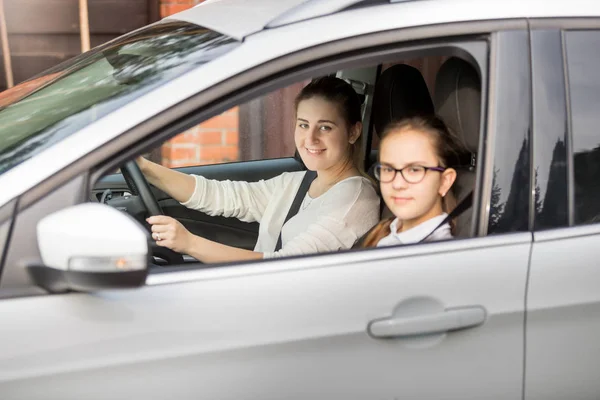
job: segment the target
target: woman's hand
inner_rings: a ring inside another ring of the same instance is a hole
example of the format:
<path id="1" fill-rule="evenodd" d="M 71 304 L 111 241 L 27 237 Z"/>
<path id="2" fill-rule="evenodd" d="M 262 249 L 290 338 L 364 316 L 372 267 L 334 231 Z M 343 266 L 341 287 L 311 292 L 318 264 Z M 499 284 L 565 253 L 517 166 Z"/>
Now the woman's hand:
<path id="1" fill-rule="evenodd" d="M 145 169 L 148 162 L 148 160 L 141 156 L 138 156 L 135 160 L 135 161 L 142 172 L 144 172 Z"/>
<path id="2" fill-rule="evenodd" d="M 152 237 L 156 242 L 160 246 L 169 248 L 179 253 L 189 254 L 193 236 L 181 223 L 171 217 L 159 215 L 147 218 L 147 222 L 152 225 L 151 229 Z"/>

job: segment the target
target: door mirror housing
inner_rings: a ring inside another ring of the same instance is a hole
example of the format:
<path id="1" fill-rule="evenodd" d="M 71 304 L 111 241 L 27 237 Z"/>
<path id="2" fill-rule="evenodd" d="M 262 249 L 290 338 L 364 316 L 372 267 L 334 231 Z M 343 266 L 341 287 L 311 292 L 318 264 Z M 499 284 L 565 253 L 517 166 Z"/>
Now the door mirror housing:
<path id="1" fill-rule="evenodd" d="M 81 291 L 93 291 L 110 289 L 138 287 L 145 283 L 150 259 L 149 246 L 150 236 L 141 224 L 128 215 L 109 206 L 96 203 L 84 203 L 55 212 L 40 220 L 37 226 L 37 237 L 43 265 L 31 265 L 27 267 L 30 275 L 36 284 L 51 292 L 62 292 L 70 290 Z"/>

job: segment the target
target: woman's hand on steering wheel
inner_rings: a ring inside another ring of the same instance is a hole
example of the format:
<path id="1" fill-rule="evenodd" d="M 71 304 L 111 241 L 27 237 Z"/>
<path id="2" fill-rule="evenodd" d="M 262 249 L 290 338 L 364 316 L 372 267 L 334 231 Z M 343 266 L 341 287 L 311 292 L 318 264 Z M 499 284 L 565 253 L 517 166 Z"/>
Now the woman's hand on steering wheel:
<path id="1" fill-rule="evenodd" d="M 134 161 L 130 161 L 124 164 L 121 170 L 125 180 L 134 195 L 138 195 L 142 203 L 151 217 L 158 216 L 164 217 L 162 209 L 153 193 L 147 180 L 143 174 L 138 164 L 139 158 Z M 180 264 L 184 263 L 183 256 L 169 247 L 157 242 L 155 244 L 159 247 L 165 247 L 162 249 L 154 248 L 153 253 L 161 258 L 166 260 L 169 264 Z"/>
<path id="2" fill-rule="evenodd" d="M 173 218 L 162 215 L 160 216 L 151 216 L 146 220 L 151 226 L 152 237 L 156 242 L 158 246 L 166 247 L 179 253 L 189 253 L 193 239 L 193 235 L 178 221 Z"/>

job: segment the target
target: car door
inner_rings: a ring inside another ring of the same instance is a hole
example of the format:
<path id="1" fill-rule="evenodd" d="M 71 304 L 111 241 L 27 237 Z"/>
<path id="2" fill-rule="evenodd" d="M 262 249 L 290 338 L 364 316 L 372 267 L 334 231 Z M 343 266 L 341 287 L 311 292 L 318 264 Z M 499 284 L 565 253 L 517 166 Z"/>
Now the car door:
<path id="1" fill-rule="evenodd" d="M 202 268 L 192 267 L 151 271 L 145 287 L 137 289 L 20 297 L 14 295 L 0 301 L 0 319 L 5 321 L 0 349 L 0 391 L 3 399 L 35 398 L 258 398 L 262 399 L 347 398 L 497 398 L 520 399 L 522 394 L 525 283 L 531 248 L 531 235 L 528 231 L 529 155 L 530 110 L 529 55 L 528 33 L 523 30 L 493 34 L 490 38 L 490 66 L 485 83 L 481 148 L 473 218 L 478 237 L 442 242 L 355 251 Z M 25 236 L 35 234 L 35 225 L 26 225 L 36 212 L 43 212 L 61 196 L 72 196 L 74 186 L 66 186 L 27 208 L 17 217 L 12 244 L 25 243 Z M 15 272 L 19 260 L 9 252 L 6 267 Z"/>
<path id="2" fill-rule="evenodd" d="M 598 105 L 600 101 L 600 56 L 596 50 L 600 44 L 600 31 L 590 21 L 570 21 L 538 22 L 532 36 L 534 91 L 534 129 L 536 148 L 534 159 L 538 160 L 539 173 L 536 177 L 536 189 L 539 193 L 536 205 L 534 241 L 527 299 L 526 366 L 525 399 L 548 399 L 569 398 L 588 399 L 597 398 L 600 391 L 597 372 L 600 362 L 600 348 L 597 343 L 600 327 L 599 252 L 600 228 L 598 223 L 600 192 L 598 171 L 600 167 Z"/>

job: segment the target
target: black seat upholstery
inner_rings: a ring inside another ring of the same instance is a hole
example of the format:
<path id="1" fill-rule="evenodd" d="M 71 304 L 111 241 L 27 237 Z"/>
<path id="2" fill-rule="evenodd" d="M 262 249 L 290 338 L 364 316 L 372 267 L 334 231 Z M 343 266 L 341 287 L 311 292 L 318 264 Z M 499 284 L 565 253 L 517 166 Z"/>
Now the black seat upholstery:
<path id="1" fill-rule="evenodd" d="M 375 87 L 373 100 L 372 113 L 373 124 L 375 128 L 375 132 L 378 136 L 390 122 L 399 120 L 403 118 L 419 115 L 432 114 L 434 109 L 433 103 L 426 84 L 419 70 L 406 64 L 397 64 L 386 69 L 378 79 Z M 377 159 L 378 150 L 370 151 L 367 161 L 367 171 L 372 177 L 374 164 Z"/>
<path id="2" fill-rule="evenodd" d="M 373 100 L 373 119 L 376 133 L 380 134 L 388 123 L 411 116 L 432 114 L 434 110 L 434 106 L 424 79 L 419 70 L 411 66 L 404 64 L 397 64 L 386 69 L 377 80 Z"/>
<path id="3" fill-rule="evenodd" d="M 480 128 L 481 94 L 481 81 L 478 73 L 472 65 L 461 59 L 452 57 L 443 64 L 437 74 L 434 100 L 437 113 L 457 136 L 467 151 L 471 153 L 472 165 L 465 165 L 457 168 L 458 175 L 454 190 L 457 200 L 461 201 L 475 186 L 475 163 L 479 144 Z M 461 237 L 471 236 L 472 209 L 465 212 L 458 217 L 455 235 Z"/>

